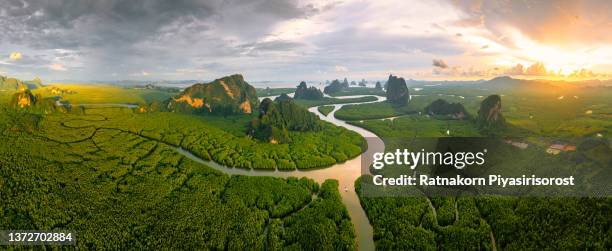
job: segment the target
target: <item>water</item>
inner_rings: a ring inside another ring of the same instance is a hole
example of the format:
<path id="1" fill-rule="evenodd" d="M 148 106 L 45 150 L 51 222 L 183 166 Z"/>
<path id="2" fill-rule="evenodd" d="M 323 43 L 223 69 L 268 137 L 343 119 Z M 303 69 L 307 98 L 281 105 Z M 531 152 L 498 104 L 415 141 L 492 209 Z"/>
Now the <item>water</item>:
<path id="1" fill-rule="evenodd" d="M 355 190 L 354 181 L 363 174 L 369 173 L 368 168 L 372 162 L 371 158 L 363 158 L 364 163 L 362 163 L 362 155 L 342 163 L 336 164 L 327 168 L 307 170 L 281 171 L 271 171 L 247 169 L 235 168 L 223 166 L 213 161 L 206 161 L 181 148 L 176 148 L 177 152 L 197 162 L 204 164 L 222 172 L 232 175 L 265 176 L 272 176 L 285 178 L 290 176 L 297 177 L 307 177 L 321 183 L 328 179 L 335 179 L 339 181 L 339 191 L 342 197 L 342 201 L 347 208 L 352 221 L 355 227 L 356 234 L 359 250 L 374 250 L 373 234 L 373 230 L 365 213 L 360 204 L 358 196 Z M 385 147 L 384 142 L 377 136 L 373 133 L 362 128 L 348 124 L 344 121 L 335 118 L 334 115 L 342 106 L 350 104 L 336 104 L 333 111 L 326 116 L 318 112 L 317 107 L 310 107 L 309 111 L 318 115 L 321 119 L 356 132 L 366 139 L 368 147 L 363 156 L 371 156 L 375 152 L 383 152 Z M 372 102 L 352 103 L 351 104 L 357 104 L 379 102 L 384 101 L 386 98 L 377 96 L 377 100 Z M 344 98 L 359 97 L 357 96 L 345 96 Z"/>

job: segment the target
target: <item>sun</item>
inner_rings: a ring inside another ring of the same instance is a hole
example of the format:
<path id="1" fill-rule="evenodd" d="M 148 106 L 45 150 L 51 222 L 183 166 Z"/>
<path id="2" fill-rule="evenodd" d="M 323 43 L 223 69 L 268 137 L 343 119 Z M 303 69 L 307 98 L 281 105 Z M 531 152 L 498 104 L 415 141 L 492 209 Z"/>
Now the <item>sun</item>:
<path id="1" fill-rule="evenodd" d="M 587 48 L 580 48 L 570 47 L 552 44 L 544 44 L 530 39 L 518 32 L 513 33 L 513 40 L 516 47 L 516 56 L 528 62 L 539 62 L 543 63 L 549 75 L 566 76 L 583 69 L 590 69 L 594 62 L 603 60 L 601 53 L 597 53 L 597 50 L 590 50 Z"/>

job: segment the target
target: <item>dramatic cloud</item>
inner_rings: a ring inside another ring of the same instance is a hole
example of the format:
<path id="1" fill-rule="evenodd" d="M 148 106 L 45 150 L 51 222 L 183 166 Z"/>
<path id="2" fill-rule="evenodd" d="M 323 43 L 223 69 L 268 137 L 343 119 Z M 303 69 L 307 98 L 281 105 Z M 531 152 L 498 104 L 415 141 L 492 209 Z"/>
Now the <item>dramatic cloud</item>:
<path id="1" fill-rule="evenodd" d="M 497 74 L 526 75 L 535 76 L 551 70 L 559 74 L 589 77 L 592 69 L 610 71 L 612 67 L 612 22 L 609 16 L 611 1 L 469 1 L 455 0 L 415 1 L 386 0 L 374 1 L 352 0 L 335 1 L 315 0 L 150 0 L 146 1 L 112 0 L 83 1 L 73 0 L 6 0 L 0 6 L 0 54 L 9 56 L 0 62 L 6 74 L 27 78 L 39 75 L 48 79 L 98 80 L 144 79 L 195 79 L 208 80 L 232 73 L 242 73 L 250 80 L 284 80 L 288 83 L 297 83 L 301 80 L 321 80 L 348 77 L 352 79 L 384 79 L 390 72 L 409 78 L 480 78 Z M 517 64 L 528 66 L 541 61 L 543 68 L 513 69 Z M 450 67 L 444 60 L 454 63 Z"/>
<path id="2" fill-rule="evenodd" d="M 582 44 L 586 41 L 596 44 L 612 43 L 612 35 L 609 31 L 611 26 L 609 14 L 612 7 L 612 2 L 605 0 L 569 1 L 539 0 L 511 1 L 501 0 L 454 0 L 450 1 L 466 13 L 465 20 L 482 20 L 478 22 L 474 21 L 472 25 L 482 25 L 498 35 L 502 35 L 511 27 L 518 30 L 522 33 L 538 42 L 560 44 Z"/>

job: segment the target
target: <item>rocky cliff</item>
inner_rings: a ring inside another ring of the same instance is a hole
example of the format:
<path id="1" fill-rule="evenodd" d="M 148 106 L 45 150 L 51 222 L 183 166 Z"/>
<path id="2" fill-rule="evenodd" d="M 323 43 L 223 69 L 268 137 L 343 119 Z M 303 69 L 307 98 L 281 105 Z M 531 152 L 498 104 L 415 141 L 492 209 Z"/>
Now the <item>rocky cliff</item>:
<path id="1" fill-rule="evenodd" d="M 237 74 L 214 80 L 209 83 L 199 83 L 187 88 L 168 102 L 167 107 L 168 111 L 181 112 L 195 112 L 221 114 L 236 114 L 243 113 L 250 114 L 259 104 L 255 88 L 247 83 L 244 79 L 242 75 Z"/>
<path id="2" fill-rule="evenodd" d="M 482 101 L 478 113 L 477 123 L 481 129 L 490 129 L 501 128 L 505 126 L 505 120 L 502 114 L 502 110 L 501 97 L 498 95 L 490 95 Z"/>
<path id="3" fill-rule="evenodd" d="M 409 100 L 409 92 L 407 87 L 406 82 L 403 78 L 390 75 L 387 84 L 387 89 L 386 93 L 387 101 L 395 105 L 406 105 Z"/>
<path id="4" fill-rule="evenodd" d="M 318 116 L 299 106 L 290 101 L 285 101 L 275 102 L 267 98 L 262 101 L 259 110 L 259 116 L 251 121 L 247 133 L 255 138 L 273 143 L 286 143 L 289 139 L 289 131 L 315 131 L 321 128 Z"/>
<path id="5" fill-rule="evenodd" d="M 445 100 L 441 99 L 437 99 L 426 107 L 424 110 L 426 114 L 433 115 L 447 115 L 454 119 L 463 119 L 469 116 L 463 105 L 459 103 L 450 103 Z"/>

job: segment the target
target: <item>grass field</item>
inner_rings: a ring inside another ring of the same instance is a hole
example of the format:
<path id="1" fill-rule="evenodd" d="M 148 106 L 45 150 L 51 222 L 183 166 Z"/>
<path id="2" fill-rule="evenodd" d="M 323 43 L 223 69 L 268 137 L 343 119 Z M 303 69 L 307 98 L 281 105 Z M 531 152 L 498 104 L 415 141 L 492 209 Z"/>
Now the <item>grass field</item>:
<path id="1" fill-rule="evenodd" d="M 301 99 L 293 100 L 296 104 L 306 108 L 317 106 L 335 104 L 355 103 L 362 102 L 369 102 L 377 100 L 377 98 L 373 96 L 364 96 L 366 97 L 350 98 L 343 99 L 337 98 L 332 98 L 324 97 L 323 99 L 319 100 L 309 100 Z"/>
<path id="2" fill-rule="evenodd" d="M 326 116 L 331 112 L 333 111 L 334 107 L 335 106 L 319 106 L 318 109 L 319 112 Z"/>
<path id="3" fill-rule="evenodd" d="M 341 96 L 362 95 L 370 95 L 385 96 L 385 92 L 381 90 L 378 90 L 374 88 L 358 87 L 350 87 L 350 88 L 334 93 L 330 94 L 330 96 L 335 97 Z"/>
<path id="4" fill-rule="evenodd" d="M 50 96 L 61 96 L 62 99 L 74 104 L 78 104 L 121 103 L 130 103 L 134 104 L 150 102 L 154 100 L 164 100 L 169 98 L 176 94 L 159 90 L 139 89 L 122 87 L 110 85 L 102 84 L 70 83 L 52 83 L 45 87 L 34 90 L 33 93 L 49 97 Z M 73 92 L 73 94 L 56 94 L 52 92 L 52 87 L 55 87 Z"/>
<path id="5" fill-rule="evenodd" d="M 287 94 L 295 92 L 296 88 L 256 88 L 257 96 L 260 97 L 273 96 L 277 96 L 283 94 Z"/>
<path id="6" fill-rule="evenodd" d="M 574 90 L 572 95 L 562 97 L 557 94 L 542 94 L 518 92 L 502 94 L 502 112 L 507 121 L 514 126 L 527 130 L 537 135 L 563 137 L 592 135 L 598 133 L 603 133 L 609 135 L 609 131 L 612 130 L 612 102 L 609 98 L 612 94 L 612 90 L 608 88 L 586 88 Z M 345 106 L 334 114 L 339 119 L 355 121 L 385 118 L 405 115 L 422 113 L 424 108 L 435 100 L 441 98 L 451 102 L 460 102 L 472 116 L 476 116 L 480 103 L 488 94 L 484 94 L 482 90 L 465 87 L 454 87 L 447 90 L 441 87 L 435 89 L 438 93 L 424 90 L 419 92 L 421 96 L 413 96 L 407 106 L 395 107 L 386 102 Z M 458 91 L 467 96 L 448 94 L 452 91 Z"/>

